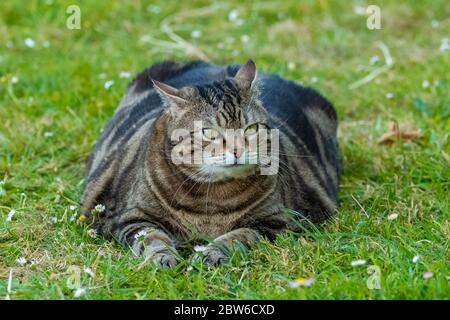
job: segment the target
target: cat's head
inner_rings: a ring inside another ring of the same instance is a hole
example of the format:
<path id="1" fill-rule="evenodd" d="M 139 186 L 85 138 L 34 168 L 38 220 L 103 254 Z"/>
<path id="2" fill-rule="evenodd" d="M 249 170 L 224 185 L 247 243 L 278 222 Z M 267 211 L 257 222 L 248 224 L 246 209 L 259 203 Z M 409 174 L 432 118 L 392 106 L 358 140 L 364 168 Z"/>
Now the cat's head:
<path id="1" fill-rule="evenodd" d="M 256 65 L 251 59 L 241 67 L 234 77 L 229 77 L 224 80 L 201 86 L 190 86 L 178 89 L 153 79 L 154 85 L 166 105 L 166 112 L 170 118 L 167 129 L 167 135 L 169 150 L 167 156 L 187 174 L 196 180 L 208 182 L 213 181 L 221 181 L 234 178 L 241 178 L 258 173 L 262 161 L 257 152 L 261 147 L 261 143 L 268 143 L 260 138 L 264 130 L 264 137 L 269 138 L 268 116 L 258 97 L 258 90 L 256 78 Z"/>

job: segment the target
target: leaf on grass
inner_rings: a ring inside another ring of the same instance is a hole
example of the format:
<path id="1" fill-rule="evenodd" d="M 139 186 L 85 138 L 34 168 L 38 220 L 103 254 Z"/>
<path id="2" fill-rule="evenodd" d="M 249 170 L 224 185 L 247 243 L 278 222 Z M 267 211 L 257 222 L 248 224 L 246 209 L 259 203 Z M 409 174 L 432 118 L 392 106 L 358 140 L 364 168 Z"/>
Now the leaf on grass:
<path id="1" fill-rule="evenodd" d="M 397 141 L 402 140 L 412 140 L 420 136 L 420 131 L 418 130 L 412 130 L 408 131 L 400 129 L 397 122 L 391 122 L 389 126 L 389 131 L 380 136 L 381 137 L 377 140 L 377 144 L 383 145 L 384 144 L 391 144 Z"/>

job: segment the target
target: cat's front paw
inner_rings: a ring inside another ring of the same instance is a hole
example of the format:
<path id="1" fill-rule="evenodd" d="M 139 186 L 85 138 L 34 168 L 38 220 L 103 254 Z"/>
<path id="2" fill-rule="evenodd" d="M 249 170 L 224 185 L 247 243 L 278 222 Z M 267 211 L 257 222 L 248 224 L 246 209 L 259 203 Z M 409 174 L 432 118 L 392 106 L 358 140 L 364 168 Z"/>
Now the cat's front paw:
<path id="1" fill-rule="evenodd" d="M 217 247 L 212 245 L 208 245 L 202 250 L 195 253 L 190 260 L 192 261 L 190 262 L 201 262 L 205 265 L 212 266 L 217 266 L 227 261 L 229 258 L 222 250 Z"/>
<path id="2" fill-rule="evenodd" d="M 163 252 L 159 252 L 155 253 L 146 259 L 149 261 L 158 269 L 173 268 L 177 266 L 181 261 L 181 259 L 175 254 L 169 251 L 161 251 Z"/>

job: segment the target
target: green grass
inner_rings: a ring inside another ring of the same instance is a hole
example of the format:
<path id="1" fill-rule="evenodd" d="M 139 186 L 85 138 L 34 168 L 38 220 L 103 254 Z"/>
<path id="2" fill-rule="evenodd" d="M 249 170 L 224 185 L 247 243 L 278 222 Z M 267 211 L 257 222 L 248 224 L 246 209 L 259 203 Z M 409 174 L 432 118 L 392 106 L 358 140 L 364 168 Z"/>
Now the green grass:
<path id="1" fill-rule="evenodd" d="M 354 13 L 355 1 L 266 1 L 252 4 L 237 0 L 211 6 L 207 1 L 161 2 L 147 10 L 149 3 L 116 1 L 80 1 L 82 30 L 66 29 L 66 7 L 75 1 L 2 1 L 0 13 L 0 182 L 0 296 L 6 297 L 9 274 L 12 270 L 11 299 L 73 299 L 73 289 L 67 287 L 69 266 L 88 266 L 96 272 L 93 279 L 86 273 L 81 274 L 80 285 L 87 290 L 81 299 L 158 299 L 162 298 L 217 299 L 448 299 L 450 295 L 449 215 L 450 139 L 450 51 L 440 52 L 441 38 L 450 37 L 450 5 L 448 1 L 380 1 L 382 30 L 367 30 L 365 17 Z M 261 71 L 273 72 L 315 87 L 335 104 L 340 120 L 339 138 L 343 168 L 339 210 L 335 217 L 315 231 L 301 236 L 287 235 L 279 237 L 274 243 L 263 242 L 247 255 L 235 255 L 230 263 L 215 269 L 188 270 L 186 261 L 174 270 L 155 271 L 117 244 L 89 236 L 87 227 L 69 218 L 78 211 L 85 161 L 102 127 L 110 119 L 129 80 L 118 76 L 121 71 L 136 73 L 153 63 L 165 59 L 187 60 L 199 58 L 184 46 L 175 46 L 164 28 L 164 20 L 181 37 L 196 47 L 214 63 L 241 63 L 252 57 Z M 403 129 L 421 129 L 421 138 L 388 146 L 377 145 L 376 140 L 395 119 Z M 392 68 L 356 90 L 350 90 L 349 85 L 385 63 L 376 41 L 382 41 L 389 49 L 394 61 Z M 381 271 L 381 290 L 371 290 L 366 287 L 368 265 L 377 265 Z M 292 289 L 288 282 L 299 277 L 314 278 L 313 286 Z M 244 24 L 238 26 L 227 17 L 234 8 Z M 24 40 L 28 36 L 35 41 L 35 48 L 25 47 Z M 367 265 L 351 267 L 351 261 L 365 259 Z M 11 222 L 4 221 L 12 208 L 17 212 Z M 376 54 L 382 60 L 371 66 L 368 60 Z M 192 30 L 202 31 L 200 38 L 191 38 Z M 109 79 L 115 84 L 107 91 L 103 85 Z M 23 256 L 28 262 L 24 267 L 15 260 Z M 439 21 L 439 28 L 431 28 L 432 19 Z M 432 278 L 424 279 L 423 272 L 432 271 Z M 396 220 L 386 219 L 393 212 L 399 214 Z M 411 261 L 416 254 L 421 256 L 416 264 Z M 248 43 L 240 40 L 243 35 L 249 35 Z M 424 80 L 429 81 L 430 87 L 421 87 Z M 210 8 L 193 13 L 192 8 Z M 42 47 L 45 40 L 50 42 L 50 48 Z M 385 98 L 388 92 L 395 94 L 392 99 Z M 77 205 L 76 211 L 68 209 L 71 205 Z M 14 75 L 19 81 L 12 84 Z"/>

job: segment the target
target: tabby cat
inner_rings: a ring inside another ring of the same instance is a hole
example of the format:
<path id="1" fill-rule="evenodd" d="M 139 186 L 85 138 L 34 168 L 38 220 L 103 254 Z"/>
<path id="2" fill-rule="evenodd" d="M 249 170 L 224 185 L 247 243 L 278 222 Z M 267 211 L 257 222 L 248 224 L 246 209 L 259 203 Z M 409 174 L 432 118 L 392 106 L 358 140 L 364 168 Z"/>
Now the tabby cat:
<path id="1" fill-rule="evenodd" d="M 286 230 L 300 231 L 307 223 L 317 223 L 329 217 L 336 209 L 339 178 L 339 158 L 336 138 L 337 120 L 335 111 L 331 104 L 317 92 L 271 74 L 257 73 L 255 63 L 250 59 L 245 65 L 220 66 L 198 61 L 183 64 L 169 61 L 153 65 L 141 73 L 131 82 L 114 115 L 96 143 L 87 165 L 86 184 L 82 200 L 84 214 L 96 229 L 104 235 L 116 239 L 159 267 L 173 267 L 182 260 L 176 249 L 177 243 L 195 238 L 211 239 L 203 252 L 196 252 L 192 258 L 208 265 L 216 265 L 227 260 L 234 246 L 249 247 L 262 238 L 274 239 L 276 235 Z M 244 131 L 244 140 L 257 136 L 265 129 L 272 131 L 278 130 L 278 171 L 262 175 L 263 162 L 243 163 L 237 160 L 248 156 L 245 143 L 230 150 L 224 143 L 223 153 L 214 156 L 224 159 L 233 158 L 233 163 L 194 164 L 184 163 L 178 164 L 173 161 L 173 152 L 178 143 L 172 139 L 172 132 L 181 129 L 200 138 L 201 148 L 205 148 L 228 129 L 238 129 Z M 194 126 L 194 121 L 202 121 L 200 132 Z"/>

